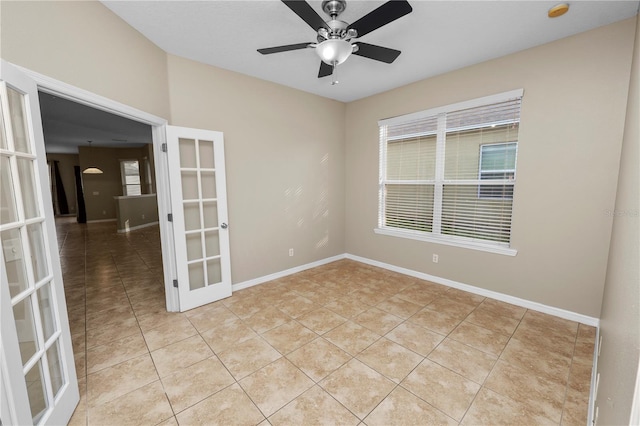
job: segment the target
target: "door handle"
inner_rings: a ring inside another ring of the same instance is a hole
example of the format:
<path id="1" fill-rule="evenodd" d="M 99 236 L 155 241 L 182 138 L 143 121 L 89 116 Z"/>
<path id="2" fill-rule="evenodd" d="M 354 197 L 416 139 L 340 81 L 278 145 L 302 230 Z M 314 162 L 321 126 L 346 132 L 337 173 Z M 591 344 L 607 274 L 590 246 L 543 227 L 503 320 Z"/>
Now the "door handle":
<path id="1" fill-rule="evenodd" d="M 228 227 L 229 226 L 225 223 L 223 223 L 219 226 L 223 229 L 227 229 Z"/>

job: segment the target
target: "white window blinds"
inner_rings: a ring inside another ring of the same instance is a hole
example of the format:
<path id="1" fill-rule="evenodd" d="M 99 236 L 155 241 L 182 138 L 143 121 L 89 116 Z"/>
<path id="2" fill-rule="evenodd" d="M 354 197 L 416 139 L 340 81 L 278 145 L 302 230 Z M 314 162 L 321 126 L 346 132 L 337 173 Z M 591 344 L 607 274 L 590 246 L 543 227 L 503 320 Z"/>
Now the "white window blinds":
<path id="1" fill-rule="evenodd" d="M 141 195 L 141 183 L 139 167 L 139 162 L 136 160 L 120 160 L 121 168 L 121 173 L 123 189 L 123 195 L 128 196 Z"/>
<path id="2" fill-rule="evenodd" d="M 513 198 L 516 179 L 516 162 L 522 90 L 422 112 L 380 121 L 380 162 L 379 227 L 414 234 L 418 233 L 452 239 L 479 241 L 508 247 L 510 242 Z"/>

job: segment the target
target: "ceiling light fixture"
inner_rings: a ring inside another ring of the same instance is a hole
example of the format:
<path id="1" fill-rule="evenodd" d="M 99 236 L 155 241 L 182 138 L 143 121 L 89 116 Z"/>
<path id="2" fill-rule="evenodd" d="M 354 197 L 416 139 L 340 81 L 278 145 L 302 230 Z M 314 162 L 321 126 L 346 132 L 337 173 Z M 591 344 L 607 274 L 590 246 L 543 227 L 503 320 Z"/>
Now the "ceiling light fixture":
<path id="1" fill-rule="evenodd" d="M 329 65 L 336 66 L 343 63 L 351 54 L 353 51 L 353 46 L 349 41 L 338 39 L 328 39 L 318 44 L 316 48 L 316 52 L 322 61 Z"/>
<path id="2" fill-rule="evenodd" d="M 103 174 L 103 172 L 100 168 L 92 166 L 90 166 L 83 170 L 83 174 Z M 90 140 L 88 141 L 89 145 L 89 149 L 91 146 L 92 141 Z"/>
<path id="3" fill-rule="evenodd" d="M 325 63 L 332 66 L 333 70 L 332 75 L 333 76 L 331 84 L 335 85 L 339 83 L 337 73 L 337 66 L 345 61 L 353 52 L 357 51 L 357 45 L 352 45 L 349 40 L 333 38 L 334 39 L 327 39 L 316 45 L 316 52 L 320 59 Z"/>
<path id="4" fill-rule="evenodd" d="M 564 15 L 569 9 L 569 4 L 565 3 L 564 3 L 556 5 L 548 10 L 548 17 L 551 18 L 555 18 Z"/>

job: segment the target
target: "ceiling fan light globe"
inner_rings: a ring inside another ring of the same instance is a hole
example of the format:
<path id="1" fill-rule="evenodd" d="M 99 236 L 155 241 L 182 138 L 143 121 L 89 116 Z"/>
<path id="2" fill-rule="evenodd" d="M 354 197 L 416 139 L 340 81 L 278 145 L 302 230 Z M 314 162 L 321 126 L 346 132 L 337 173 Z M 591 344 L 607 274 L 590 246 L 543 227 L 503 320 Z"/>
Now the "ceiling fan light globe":
<path id="1" fill-rule="evenodd" d="M 341 64 L 351 55 L 353 48 L 351 44 L 346 40 L 334 39 L 330 39 L 324 41 L 316 46 L 316 52 L 322 61 L 333 66 Z"/>

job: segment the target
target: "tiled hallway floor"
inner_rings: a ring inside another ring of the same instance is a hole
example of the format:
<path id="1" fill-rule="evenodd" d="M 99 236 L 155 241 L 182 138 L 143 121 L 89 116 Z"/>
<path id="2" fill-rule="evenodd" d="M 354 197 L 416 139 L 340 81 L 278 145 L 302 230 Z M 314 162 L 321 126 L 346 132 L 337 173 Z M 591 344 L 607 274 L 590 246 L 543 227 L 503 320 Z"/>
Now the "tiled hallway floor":
<path id="1" fill-rule="evenodd" d="M 166 313 L 163 290 L 159 235 L 156 227 L 126 234 L 116 234 L 114 223 L 81 225 L 59 221 L 57 228 L 81 399 L 70 424 L 112 425 L 199 424 L 325 425 L 464 424 L 549 424 L 586 425 L 595 329 L 587 326 L 345 259 L 234 293 L 233 297 L 184 313 Z"/>

